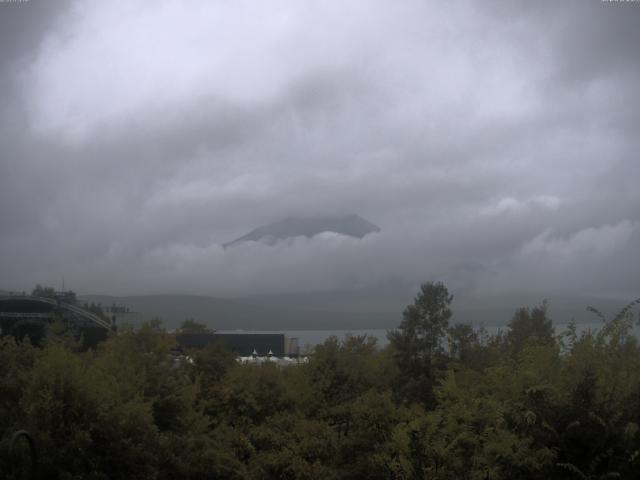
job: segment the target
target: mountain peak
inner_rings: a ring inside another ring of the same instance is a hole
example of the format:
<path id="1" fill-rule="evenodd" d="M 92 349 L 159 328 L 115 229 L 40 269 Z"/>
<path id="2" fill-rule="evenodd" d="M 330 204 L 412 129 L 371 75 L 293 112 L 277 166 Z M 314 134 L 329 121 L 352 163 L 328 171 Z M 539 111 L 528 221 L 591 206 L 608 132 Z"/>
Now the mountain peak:
<path id="1" fill-rule="evenodd" d="M 310 217 L 290 216 L 278 221 L 259 227 L 240 237 L 222 245 L 225 248 L 249 241 L 261 241 L 272 244 L 280 240 L 302 236 L 310 238 L 324 232 L 332 232 L 356 238 L 362 238 L 367 234 L 380 231 L 380 228 L 356 214 L 348 214 L 335 216 Z"/>

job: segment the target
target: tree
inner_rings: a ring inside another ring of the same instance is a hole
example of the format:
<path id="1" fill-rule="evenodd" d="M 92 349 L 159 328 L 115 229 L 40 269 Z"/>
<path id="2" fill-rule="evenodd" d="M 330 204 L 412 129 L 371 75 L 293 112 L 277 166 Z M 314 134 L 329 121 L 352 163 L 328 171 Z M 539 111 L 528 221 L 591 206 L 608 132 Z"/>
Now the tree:
<path id="1" fill-rule="evenodd" d="M 55 289 L 51 287 L 47 286 L 44 286 L 44 287 L 39 284 L 38 283 L 32 291 L 31 295 L 41 297 L 55 298 L 56 294 Z"/>
<path id="2" fill-rule="evenodd" d="M 442 357 L 443 350 L 442 345 L 452 313 L 450 307 L 453 297 L 443 283 L 428 282 L 421 285 L 420 293 L 414 298 L 414 303 L 406 307 L 403 313 L 403 319 L 399 327 L 394 331 L 389 332 L 388 336 L 391 345 L 395 352 L 395 356 L 400 372 L 398 379 L 400 383 L 399 391 L 404 400 L 413 400 L 421 402 L 428 406 L 433 406 L 434 401 L 433 392 L 433 386 L 435 382 L 436 372 L 434 365 L 436 360 Z"/>
<path id="3" fill-rule="evenodd" d="M 253 474 L 252 478 L 264 478 L 302 480 L 346 478 L 344 476 L 338 477 L 334 464 L 340 452 L 338 434 L 327 424 L 317 420 L 307 419 L 289 412 L 278 414 L 266 420 L 263 424 L 251 429 L 249 433 L 252 443 L 256 450 L 256 455 L 251 463 Z"/>
<path id="4" fill-rule="evenodd" d="M 458 360 L 464 364 L 469 365 L 473 357 L 473 351 L 479 347 L 479 341 L 478 336 L 471 325 L 461 324 L 456 324 L 448 329 L 449 343 L 449 353 L 451 357 Z"/>
<path id="5" fill-rule="evenodd" d="M 197 321 L 192 318 L 186 318 L 181 324 L 178 330 L 179 333 L 187 333 L 192 334 L 199 333 L 213 333 L 211 329 L 205 324 Z"/>
<path id="6" fill-rule="evenodd" d="M 552 322 L 547 316 L 547 311 L 548 305 L 545 300 L 541 305 L 532 309 L 526 308 L 519 308 L 515 313 L 509 325 L 509 331 L 507 335 L 507 342 L 517 351 L 521 350 L 527 343 L 546 344 L 552 344 L 554 341 L 554 331 Z"/>

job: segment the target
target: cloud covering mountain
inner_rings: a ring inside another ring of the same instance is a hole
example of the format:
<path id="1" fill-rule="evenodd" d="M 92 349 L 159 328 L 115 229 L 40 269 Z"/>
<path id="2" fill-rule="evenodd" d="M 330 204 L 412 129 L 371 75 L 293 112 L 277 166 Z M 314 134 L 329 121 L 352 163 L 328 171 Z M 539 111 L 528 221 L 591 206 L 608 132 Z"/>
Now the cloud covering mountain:
<path id="1" fill-rule="evenodd" d="M 329 232 L 362 239 L 365 235 L 375 232 L 379 232 L 380 228 L 359 216 L 354 214 L 336 216 L 320 217 L 291 217 L 259 227 L 244 235 L 230 242 L 225 243 L 223 247 L 227 247 L 250 241 L 262 241 L 268 244 L 273 244 L 281 240 L 291 239 L 301 236 L 312 238 L 319 234 Z"/>
<path id="2" fill-rule="evenodd" d="M 632 298 L 640 292 L 640 161 L 640 95 L 640 60 L 635 47 L 640 40 L 638 3 L 589 1 L 543 2 L 406 1 L 392 6 L 386 1 L 314 2 L 279 0 L 272 2 L 161 1 L 153 6 L 122 0 L 102 2 L 0 2 L 0 289 L 30 289 L 35 283 L 66 284 L 79 291 L 110 294 L 187 293 L 222 296 L 295 291 L 377 288 L 395 284 L 411 290 L 422 280 L 445 279 L 454 290 L 559 292 Z M 268 220 L 348 211 L 373 219 L 382 231 L 359 239 L 346 236 L 302 236 L 270 246 L 251 241 L 225 249 L 220 246 Z"/>

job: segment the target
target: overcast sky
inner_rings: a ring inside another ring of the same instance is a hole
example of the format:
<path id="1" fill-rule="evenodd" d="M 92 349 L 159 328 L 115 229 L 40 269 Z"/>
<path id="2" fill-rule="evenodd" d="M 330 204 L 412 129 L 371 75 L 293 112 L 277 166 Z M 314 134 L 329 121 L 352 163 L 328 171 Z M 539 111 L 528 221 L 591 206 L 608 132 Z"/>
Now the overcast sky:
<path id="1" fill-rule="evenodd" d="M 446 280 L 454 290 L 595 294 L 631 299 L 640 296 L 640 2 L 562 1 L 251 1 L 31 1 L 0 5 L 0 289 L 30 289 L 36 283 L 68 286 L 81 293 L 132 294 L 174 292 L 228 296 L 260 293 L 416 284 L 423 280 Z M 360 240 L 327 234 L 273 245 L 249 244 L 225 250 L 220 245 L 256 227 L 292 215 L 329 215 L 357 213 L 383 229 Z"/>

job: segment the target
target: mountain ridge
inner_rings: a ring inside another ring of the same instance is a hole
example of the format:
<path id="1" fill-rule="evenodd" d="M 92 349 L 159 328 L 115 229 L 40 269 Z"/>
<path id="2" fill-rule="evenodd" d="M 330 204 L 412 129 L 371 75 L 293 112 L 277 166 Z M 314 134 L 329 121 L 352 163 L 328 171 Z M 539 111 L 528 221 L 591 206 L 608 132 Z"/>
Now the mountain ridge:
<path id="1" fill-rule="evenodd" d="M 401 290 L 383 295 L 378 291 L 342 291 L 295 293 L 272 295 L 259 295 L 231 298 L 223 298 L 199 295 L 164 294 L 132 296 L 78 295 L 79 303 L 99 303 L 107 307 L 113 304 L 130 308 L 132 314 L 119 317 L 118 322 L 137 324 L 155 317 L 160 317 L 168 328 L 176 328 L 184 319 L 193 318 L 219 330 L 303 330 L 388 329 L 397 327 L 402 319 L 402 310 L 411 303 L 415 292 Z M 506 327 L 517 308 L 539 305 L 543 298 L 535 295 L 489 296 L 483 298 L 475 298 L 465 295 L 454 295 L 452 323 Z M 585 308 L 592 305 L 602 311 L 610 319 L 628 302 L 617 300 L 607 300 L 593 297 L 551 296 L 550 301 L 550 316 L 555 324 L 565 324 L 573 319 L 578 324 L 593 324 L 601 321 Z"/>
<path id="2" fill-rule="evenodd" d="M 114 304 L 129 308 L 131 313 L 118 318 L 119 322 L 138 324 L 143 321 L 159 317 L 168 328 L 177 328 L 184 319 L 191 318 L 200 321 L 215 329 L 224 330 L 242 329 L 247 330 L 327 330 L 345 328 L 384 328 L 395 323 L 393 317 L 383 312 L 358 312 L 315 310 L 297 306 L 278 306 L 244 302 L 242 299 L 229 299 L 199 295 L 177 294 L 122 296 L 98 295 L 82 295 L 78 297 L 80 303 L 92 303 L 107 306 Z"/>

